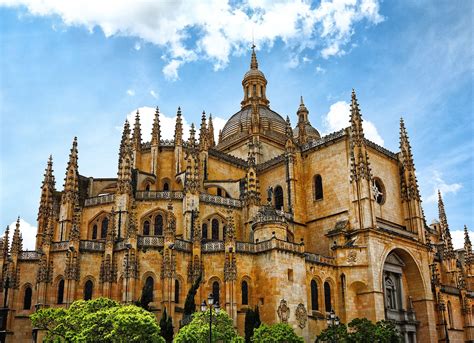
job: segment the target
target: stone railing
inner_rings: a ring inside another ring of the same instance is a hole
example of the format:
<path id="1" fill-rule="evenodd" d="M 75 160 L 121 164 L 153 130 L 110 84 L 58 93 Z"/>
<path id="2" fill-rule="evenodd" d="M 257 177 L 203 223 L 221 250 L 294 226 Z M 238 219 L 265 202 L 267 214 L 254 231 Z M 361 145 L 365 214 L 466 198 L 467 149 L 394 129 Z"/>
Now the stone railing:
<path id="1" fill-rule="evenodd" d="M 93 206 L 110 203 L 114 202 L 115 196 L 114 198 L 114 194 L 105 194 L 107 195 L 102 195 L 85 199 L 85 204 L 83 205 L 87 207 L 89 206 Z"/>
<path id="2" fill-rule="evenodd" d="M 182 240 L 180 239 L 176 239 L 175 242 L 175 249 L 180 251 L 184 251 L 188 252 L 192 251 L 192 243 L 189 241 Z"/>
<path id="3" fill-rule="evenodd" d="M 302 151 L 305 152 L 309 150 L 314 148 L 323 146 L 331 141 L 335 140 L 341 137 L 345 136 L 346 132 L 345 129 L 341 129 L 341 130 L 331 133 L 319 139 L 320 140 L 311 141 L 307 143 L 302 146 Z"/>
<path id="4" fill-rule="evenodd" d="M 202 244 L 202 251 L 205 252 L 223 252 L 225 249 L 224 242 L 222 241 L 209 241 L 211 242 L 206 242 Z"/>
<path id="5" fill-rule="evenodd" d="M 79 246 L 80 250 L 89 251 L 104 252 L 105 250 L 105 243 L 100 241 L 86 240 L 81 240 Z"/>
<path id="6" fill-rule="evenodd" d="M 334 258 L 320 255 L 312 253 L 305 253 L 305 257 L 306 261 L 313 262 L 313 263 L 324 264 L 333 265 L 334 263 Z"/>
<path id="7" fill-rule="evenodd" d="M 258 253 L 272 250 L 274 249 L 282 251 L 286 251 L 295 253 L 300 254 L 304 254 L 304 245 L 280 240 L 276 238 L 272 238 L 272 239 L 265 241 L 257 243 L 247 242 L 236 242 L 236 251 L 242 253 Z"/>
<path id="8" fill-rule="evenodd" d="M 159 200 L 165 199 L 166 200 L 172 199 L 179 200 L 183 199 L 184 195 L 183 192 L 179 191 L 137 191 L 136 194 L 136 199 L 139 200 L 152 200 L 156 199 Z"/>
<path id="9" fill-rule="evenodd" d="M 69 246 L 69 241 L 63 241 L 59 242 L 53 242 L 51 245 L 51 251 L 64 251 L 68 250 Z"/>
<path id="10" fill-rule="evenodd" d="M 22 260 L 35 261 L 40 259 L 41 255 L 39 252 L 35 251 L 21 251 L 19 256 L 19 260 Z"/>
<path id="11" fill-rule="evenodd" d="M 245 253 L 255 253 L 255 244 L 250 242 L 236 242 L 236 252 Z"/>
<path id="12" fill-rule="evenodd" d="M 242 207 L 242 203 L 240 200 L 231 198 L 226 198 L 224 197 L 201 193 L 200 196 L 200 201 L 207 203 L 229 207 L 241 208 Z"/>
<path id="13" fill-rule="evenodd" d="M 139 236 L 137 240 L 137 244 L 139 248 L 146 247 L 163 247 L 164 245 L 164 240 L 163 236 Z"/>
<path id="14" fill-rule="evenodd" d="M 160 146 L 166 146 L 170 147 L 174 146 L 175 143 L 174 140 L 160 140 Z"/>
<path id="15" fill-rule="evenodd" d="M 116 243 L 115 242 L 114 251 L 119 251 L 124 250 L 126 249 L 126 245 L 125 247 L 126 242 L 125 240 L 121 240 Z"/>

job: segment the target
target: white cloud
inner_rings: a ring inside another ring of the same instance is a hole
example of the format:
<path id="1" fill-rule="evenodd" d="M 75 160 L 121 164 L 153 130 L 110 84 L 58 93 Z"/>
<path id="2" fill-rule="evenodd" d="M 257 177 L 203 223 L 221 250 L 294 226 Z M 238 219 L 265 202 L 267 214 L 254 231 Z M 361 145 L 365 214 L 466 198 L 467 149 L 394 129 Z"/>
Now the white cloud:
<path id="1" fill-rule="evenodd" d="M 316 67 L 316 73 L 319 74 L 324 74 L 326 71 L 327 70 L 323 68 L 319 65 L 317 66 Z"/>
<path id="2" fill-rule="evenodd" d="M 35 250 L 36 240 L 37 227 L 34 226 L 25 221 L 24 219 L 20 218 L 20 232 L 22 236 L 23 240 L 23 250 Z M 9 227 L 10 234 L 9 235 L 9 242 L 11 245 L 11 240 L 13 236 L 14 231 L 16 227 L 16 220 L 10 224 Z M 4 229 L 0 235 L 2 239 L 4 236 Z"/>
<path id="3" fill-rule="evenodd" d="M 460 249 L 464 247 L 464 230 L 450 230 L 452 238 L 454 248 L 456 249 Z M 471 240 L 474 238 L 474 231 L 469 231 L 469 233 Z"/>
<path id="4" fill-rule="evenodd" d="M 134 49 L 137 51 L 139 51 L 141 48 L 141 44 L 138 42 L 137 41 L 134 45 Z"/>
<path id="5" fill-rule="evenodd" d="M 135 94 L 135 91 L 133 89 L 129 89 L 126 91 L 127 95 L 132 96 L 136 95 Z"/>
<path id="6" fill-rule="evenodd" d="M 158 99 L 158 95 L 154 90 L 150 90 L 150 94 L 154 99 Z"/>
<path id="7" fill-rule="evenodd" d="M 449 193 L 455 194 L 462 188 L 462 184 L 458 183 L 453 183 L 449 184 L 445 182 L 445 181 L 442 177 L 442 173 L 438 171 L 433 169 L 432 174 L 428 181 L 432 186 L 432 192 L 426 199 L 426 203 L 436 203 L 438 200 L 438 189 L 444 196 Z"/>
<path id="8" fill-rule="evenodd" d="M 155 112 L 155 108 L 149 107 L 140 107 L 139 110 L 142 137 L 142 141 L 147 142 L 151 141 L 151 133 Z M 160 116 L 161 138 L 164 139 L 170 140 L 174 139 L 176 116 L 169 116 L 164 113 L 160 112 Z M 215 140 L 217 142 L 219 129 L 220 131 L 226 122 L 226 120 L 222 118 L 213 116 L 213 121 Z M 183 122 L 183 136 L 185 140 L 189 137 L 190 124 L 186 120 L 184 110 L 182 118 Z M 131 126 L 132 132 L 136 114 L 136 109 L 127 115 L 127 118 Z M 199 136 L 199 128 L 200 122 L 195 123 L 196 135 L 197 140 Z M 116 127 L 121 131 L 123 127 Z"/>
<path id="9" fill-rule="evenodd" d="M 215 70 L 225 67 L 233 54 L 240 54 L 249 46 L 253 36 L 257 45 L 270 47 L 279 39 L 293 51 L 299 53 L 306 49 L 319 48 L 321 55 L 325 58 L 344 54 L 346 45 L 354 34 L 356 23 L 363 21 L 374 25 L 384 20 L 380 13 L 379 0 L 322 0 L 317 6 L 303 0 L 282 0 L 278 1 L 250 0 L 239 2 L 217 0 L 199 1 L 154 1 L 140 0 L 132 2 L 124 0 L 85 0 L 81 1 L 35 0 L 0 0 L 0 4 L 12 7 L 24 6 L 30 14 L 38 16 L 59 16 L 65 26 L 82 26 L 92 32 L 95 27 L 101 28 L 106 37 L 121 35 L 139 38 L 143 42 L 149 42 L 165 49 L 164 59 L 166 64 L 162 71 L 169 80 L 178 79 L 178 69 L 185 63 L 199 59 L 211 60 Z M 141 45 L 137 42 L 134 47 L 138 51 Z"/>
<path id="10" fill-rule="evenodd" d="M 350 114 L 350 104 L 344 101 L 338 101 L 330 106 L 330 110 L 323 119 L 324 131 L 324 135 L 341 129 L 349 126 Z M 384 146 L 384 141 L 377 131 L 377 129 L 373 123 L 365 119 L 364 118 L 363 125 L 364 133 L 366 138 L 370 140 L 379 145 Z"/>

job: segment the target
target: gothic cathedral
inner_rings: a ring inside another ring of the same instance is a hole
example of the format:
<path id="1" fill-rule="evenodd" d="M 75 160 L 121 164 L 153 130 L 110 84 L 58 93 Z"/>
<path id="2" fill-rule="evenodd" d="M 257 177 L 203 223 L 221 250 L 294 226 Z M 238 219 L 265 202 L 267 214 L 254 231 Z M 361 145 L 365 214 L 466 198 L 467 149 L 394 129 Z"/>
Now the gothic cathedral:
<path id="1" fill-rule="evenodd" d="M 400 151 L 394 153 L 364 138 L 361 111 L 354 90 L 351 96 L 350 121 L 347 128 L 322 137 L 309 121 L 309 112 L 301 98 L 297 113 L 298 121 L 295 127 L 270 107 L 266 94 L 267 80 L 252 49 L 250 67 L 242 80 L 243 96 L 240 110 L 230 117 L 215 141 L 212 117 L 203 113 L 198 133 L 192 124 L 188 140 L 184 140 L 181 108 L 177 111 L 174 140 L 163 140 L 160 135 L 160 112 L 156 109 L 150 142 L 142 142 L 139 112 L 132 127 L 125 121 L 119 152 L 117 176 L 108 178 L 85 177 L 78 172 L 78 140 L 73 140 L 63 190 L 56 189 L 52 158 L 48 161 L 41 190 L 35 251 L 23 251 L 19 221 L 9 244 L 9 228 L 0 242 L 1 289 L 0 336 L 8 342 L 31 342 L 32 328 L 28 316 L 41 307 L 66 307 L 75 300 L 107 297 L 123 302 L 138 301 L 145 286 L 152 290 L 151 310 L 159 318 L 166 307 L 177 330 L 182 319 L 185 297 L 194 281 L 201 279 L 195 301 L 198 305 L 211 294 L 232 319 L 239 332 L 243 336 L 245 311 L 258 305 L 262 323 L 287 322 L 309 343 L 326 327 L 326 316 L 332 310 L 345 324 L 358 316 L 373 320 L 392 319 L 407 342 L 461 342 L 473 340 L 474 262 L 471 243 L 466 229 L 464 249 L 454 250 L 442 198 L 439 194 L 439 220 L 428 226 L 424 218 L 409 139 L 404 123 L 400 121 Z"/>

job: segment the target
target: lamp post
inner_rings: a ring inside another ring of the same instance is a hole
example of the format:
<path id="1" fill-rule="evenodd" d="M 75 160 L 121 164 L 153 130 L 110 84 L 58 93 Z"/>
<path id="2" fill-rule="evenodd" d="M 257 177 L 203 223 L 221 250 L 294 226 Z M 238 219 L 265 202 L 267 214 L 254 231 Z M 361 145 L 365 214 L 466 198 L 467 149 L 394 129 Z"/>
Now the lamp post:
<path id="1" fill-rule="evenodd" d="M 126 254 L 125 273 L 126 284 L 125 295 L 125 303 L 128 303 L 128 289 L 129 271 L 129 260 L 130 250 L 132 246 L 130 243 L 126 243 L 125 246 L 127 250 Z"/>
<path id="2" fill-rule="evenodd" d="M 340 323 L 339 317 L 335 315 L 335 313 L 333 309 L 332 308 L 330 312 L 327 316 L 327 326 L 333 331 L 334 335 L 334 337 L 332 337 L 332 342 L 336 343 L 337 341 L 336 330 Z"/>
<path id="3" fill-rule="evenodd" d="M 70 283 L 74 276 L 73 274 L 74 274 L 72 269 L 76 267 L 73 266 L 75 247 L 71 245 L 68 249 L 69 249 L 68 254 L 69 257 L 67 262 L 68 264 L 68 270 L 69 272 L 67 276 L 66 274 L 67 282 L 67 292 L 66 290 L 67 295 L 67 299 L 66 308 L 69 308 L 70 302 Z"/>
<path id="4" fill-rule="evenodd" d="M 214 302 L 214 298 L 212 292 L 208 297 L 208 301 L 210 314 L 209 325 L 209 343 L 212 343 L 212 309 L 214 308 L 216 312 L 216 314 L 219 314 L 220 309 L 219 304 L 217 301 L 215 305 Z M 201 305 L 201 311 L 206 313 L 207 309 L 207 305 L 205 300 L 204 299 Z"/>

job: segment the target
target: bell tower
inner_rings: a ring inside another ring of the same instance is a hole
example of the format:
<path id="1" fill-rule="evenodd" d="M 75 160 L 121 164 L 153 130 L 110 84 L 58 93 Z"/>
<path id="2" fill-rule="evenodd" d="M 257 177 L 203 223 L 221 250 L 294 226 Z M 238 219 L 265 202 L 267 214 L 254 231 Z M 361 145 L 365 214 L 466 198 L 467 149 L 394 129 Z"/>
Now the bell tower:
<path id="1" fill-rule="evenodd" d="M 252 45 L 252 53 L 251 57 L 250 70 L 245 73 L 242 83 L 244 95 L 241 105 L 242 108 L 253 105 L 260 105 L 269 106 L 269 101 L 266 97 L 266 89 L 267 81 L 263 73 L 258 68 L 258 63 L 255 51 L 255 45 Z"/>

